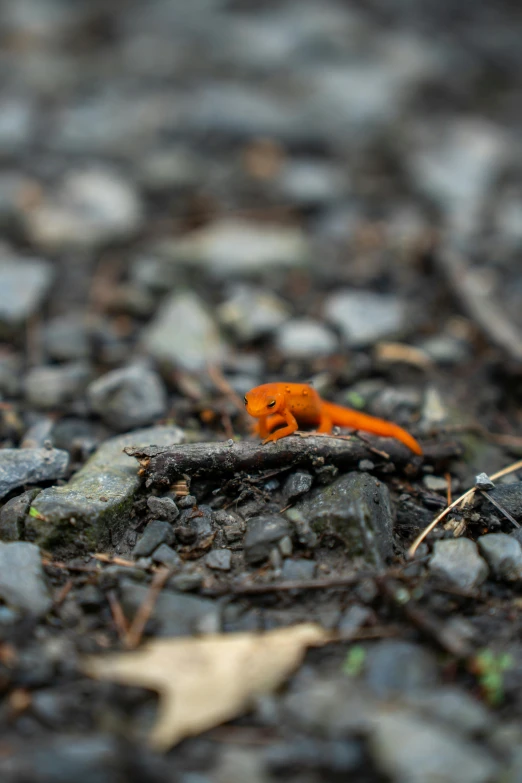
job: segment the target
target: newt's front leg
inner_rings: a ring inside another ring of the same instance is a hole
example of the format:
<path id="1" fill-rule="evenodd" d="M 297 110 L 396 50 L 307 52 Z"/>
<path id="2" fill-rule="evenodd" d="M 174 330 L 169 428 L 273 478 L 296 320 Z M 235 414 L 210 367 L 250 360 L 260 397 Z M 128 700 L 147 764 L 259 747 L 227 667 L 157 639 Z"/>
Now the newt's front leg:
<path id="1" fill-rule="evenodd" d="M 276 430 L 263 440 L 263 443 L 274 442 L 282 438 L 295 432 L 298 428 L 297 420 L 289 410 L 285 410 L 280 412 L 281 419 L 286 422 L 286 426 Z"/>

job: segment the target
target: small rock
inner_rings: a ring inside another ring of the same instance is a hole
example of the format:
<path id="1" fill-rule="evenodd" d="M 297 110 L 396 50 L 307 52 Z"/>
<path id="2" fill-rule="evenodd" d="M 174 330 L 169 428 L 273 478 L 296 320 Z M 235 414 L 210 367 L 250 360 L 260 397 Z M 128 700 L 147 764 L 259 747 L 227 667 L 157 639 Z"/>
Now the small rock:
<path id="1" fill-rule="evenodd" d="M 16 354 L 7 354 L 0 356 L 0 394 L 4 395 L 8 398 L 16 397 L 20 395 L 22 387 L 22 364 L 21 357 Z"/>
<path id="2" fill-rule="evenodd" d="M 25 392 L 28 403 L 38 409 L 43 410 L 52 410 L 81 397 L 89 381 L 91 372 L 89 365 L 82 361 L 53 366 L 34 367 L 27 373 L 25 381 Z"/>
<path id="3" fill-rule="evenodd" d="M 150 521 L 134 548 L 133 553 L 135 557 L 149 556 L 163 543 L 169 544 L 173 543 L 175 537 L 174 532 L 171 526 L 168 522 L 159 520 Z"/>
<path id="4" fill-rule="evenodd" d="M 273 515 L 265 515 L 251 518 L 247 523 L 247 529 L 244 540 L 244 550 L 247 563 L 255 563 L 260 562 L 268 558 L 272 549 L 284 536 L 289 535 L 291 531 L 289 523 L 281 516 L 275 514 Z"/>
<path id="5" fill-rule="evenodd" d="M 281 171 L 274 184 L 277 191 L 283 198 L 290 199 L 292 203 L 308 206 L 324 205 L 342 198 L 347 190 L 347 178 L 337 165 L 328 162 L 305 158 L 291 160 L 283 166 Z"/>
<path id="6" fill-rule="evenodd" d="M 233 331 L 236 337 L 243 341 L 251 341 L 267 335 L 277 330 L 289 317 L 288 305 L 282 299 L 266 289 L 242 285 L 235 287 L 230 298 L 221 305 L 218 310 L 218 318 L 223 326 Z"/>
<path id="7" fill-rule="evenodd" d="M 459 589 L 472 590 L 484 582 L 488 575 L 488 568 L 486 562 L 480 557 L 476 544 L 467 538 L 460 538 L 451 540 L 437 541 L 434 546 L 434 553 L 431 558 L 429 568 L 432 574 L 442 578 Z"/>
<path id="8" fill-rule="evenodd" d="M 365 663 L 366 681 L 373 693 L 380 698 L 387 698 L 393 695 L 408 693 L 437 685 L 438 680 L 437 665 L 435 660 L 430 653 L 419 645 L 404 641 L 396 640 L 384 640 L 369 648 L 367 652 Z"/>
<path id="9" fill-rule="evenodd" d="M 404 331 L 406 324 L 406 311 L 405 304 L 395 296 L 386 295 L 356 290 L 342 290 L 329 296 L 326 300 L 324 306 L 324 314 L 326 319 L 339 327 L 348 345 L 352 347 L 363 347 L 385 338 L 397 337 Z"/>
<path id="10" fill-rule="evenodd" d="M 208 567 L 214 570 L 229 571 L 231 568 L 231 562 L 232 554 L 230 550 L 226 549 L 214 549 L 206 555 L 205 562 Z"/>
<path id="11" fill-rule="evenodd" d="M 465 740 L 454 731 L 444 728 L 436 723 L 423 720 L 417 714 L 394 711 L 387 712 L 383 711 L 375 720 L 370 740 L 370 752 L 379 769 L 392 780 L 411 783 L 427 783 L 432 780 L 441 783 L 488 783 L 494 779 L 498 765 L 483 747 Z"/>
<path id="12" fill-rule="evenodd" d="M 182 294 L 174 293 L 163 303 L 158 313 L 146 329 L 143 341 L 143 346 L 158 363 L 169 368 L 178 366 L 190 371 L 197 371 L 205 368 L 209 362 L 221 363 L 227 352 L 226 344 L 221 336 L 217 327 L 202 300 L 193 293 L 187 292 Z"/>
<path id="13" fill-rule="evenodd" d="M 135 459 L 122 452 L 125 446 L 171 445 L 182 442 L 183 434 L 179 428 L 166 426 L 145 429 L 112 438 L 105 442 L 65 486 L 51 488 L 42 491 L 33 503 L 43 519 L 30 518 L 26 523 L 30 525 L 32 535 L 46 548 L 52 548 L 58 544 L 63 546 L 72 538 L 76 541 L 84 536 L 89 546 L 102 546 L 111 539 L 111 535 L 122 535 L 127 524 L 135 493 L 141 484 L 137 472 Z M 71 520 L 75 520 L 75 526 L 71 525 Z M 3 453 L 0 449 L 0 462 Z"/>
<path id="14" fill-rule="evenodd" d="M 267 273 L 272 269 L 277 269 L 301 266 L 308 260 L 309 250 L 305 235 L 300 229 L 291 227 L 263 224 L 227 218 L 193 232 L 171 246 L 170 251 L 174 260 L 205 267 L 216 276 L 223 277 L 251 274 Z"/>
<path id="15" fill-rule="evenodd" d="M 282 491 L 282 495 L 285 505 L 308 492 L 312 486 L 313 478 L 310 473 L 303 471 L 298 471 L 289 475 L 284 484 Z"/>
<path id="16" fill-rule="evenodd" d="M 84 359 L 88 359 L 90 355 L 90 343 L 88 330 L 85 320 L 73 312 L 50 319 L 46 324 L 43 331 L 43 339 L 44 347 L 49 357 L 58 361 L 68 361 Z"/>
<path id="17" fill-rule="evenodd" d="M 335 532 L 345 542 L 350 558 L 362 556 L 370 563 L 380 565 L 393 555 L 393 514 L 388 489 L 384 484 L 369 474 L 352 472 L 341 477 L 325 487 L 313 491 L 295 505 L 292 511 L 308 521 L 317 535 L 327 531 Z"/>
<path id="18" fill-rule="evenodd" d="M 158 636 L 183 636 L 198 633 L 218 633 L 221 626 L 221 609 L 219 604 L 211 600 L 181 593 L 176 593 L 164 589 L 156 601 L 151 619 L 159 625 Z M 120 585 L 122 605 L 125 613 L 131 619 L 149 594 L 149 588 L 127 579 L 122 581 Z M 170 583 L 180 575 L 173 577 Z"/>
<path id="19" fill-rule="evenodd" d="M 139 366 L 131 366 L 108 372 L 89 385 L 87 393 L 91 408 L 111 427 L 119 431 L 126 431 L 150 424 L 165 415 L 167 408 L 167 396 L 163 381 L 157 373 L 147 368 Z"/>
<path id="20" fill-rule="evenodd" d="M 179 515 L 179 511 L 173 499 L 169 497 L 162 497 L 150 496 L 147 500 L 147 506 L 149 510 L 153 515 L 155 519 L 171 522 L 175 520 Z"/>
<path id="21" fill-rule="evenodd" d="M 432 336 L 424 339 L 419 342 L 419 348 L 434 362 L 440 365 L 452 366 L 461 364 L 468 360 L 470 356 L 470 347 L 468 343 L 463 340 L 448 334 L 448 335 L 441 334 Z"/>
<path id="22" fill-rule="evenodd" d="M 25 522 L 25 518 L 29 511 L 32 501 L 39 493 L 40 489 L 31 489 L 12 499 L 5 503 L 0 510 L 0 540 L 5 542 L 10 541 L 16 541 L 24 537 Z"/>
<path id="23" fill-rule="evenodd" d="M 37 484 L 41 482 L 54 480 L 65 477 L 69 466 L 69 454 L 64 450 L 41 448 L 43 449 L 0 449 L 0 499 L 16 488 L 28 484 Z"/>
<path id="24" fill-rule="evenodd" d="M 181 559 L 175 550 L 174 550 L 165 543 L 163 543 L 152 553 L 152 560 L 169 568 L 174 568 L 181 567 L 182 563 Z"/>
<path id="25" fill-rule="evenodd" d="M 354 604 L 347 609 L 343 614 L 339 622 L 338 629 L 343 639 L 349 638 L 357 633 L 373 615 L 373 612 L 367 607 Z"/>
<path id="26" fill-rule="evenodd" d="M 484 490 L 487 491 L 491 490 L 495 488 L 495 484 L 486 473 L 481 473 L 475 477 L 475 487 L 480 490 Z"/>
<path id="27" fill-rule="evenodd" d="M 282 576 L 283 580 L 287 581 L 306 580 L 313 579 L 315 575 L 317 566 L 316 561 L 302 558 L 290 559 L 289 558 L 284 561 L 282 569 Z"/>
<path id="28" fill-rule="evenodd" d="M 197 500 L 195 496 L 188 494 L 190 495 L 180 496 L 177 500 L 177 504 L 180 509 L 188 509 L 193 508 L 197 506 Z"/>
<path id="29" fill-rule="evenodd" d="M 109 242 L 126 239 L 133 236 L 140 227 L 143 217 L 142 205 L 132 183 L 111 169 L 99 167 L 68 173 L 55 194 L 47 196 L 38 206 L 27 211 L 25 217 L 27 231 L 34 242 L 39 246 L 55 250 L 71 247 L 91 249 L 101 246 Z"/>
<path id="30" fill-rule="evenodd" d="M 5 257 L 0 259 L 0 330 L 9 332 L 19 327 L 39 309 L 51 286 L 53 278 L 53 268 L 49 262 L 37 259 L 13 258 Z"/>
<path id="31" fill-rule="evenodd" d="M 486 733 L 491 732 L 494 725 L 494 717 L 482 703 L 455 686 L 444 686 L 438 685 L 436 689 L 415 691 L 406 695 L 407 703 L 416 709 L 435 719 L 440 723 L 449 726 L 453 725 L 456 731 L 468 734 Z"/>
<path id="32" fill-rule="evenodd" d="M 338 349 L 338 341 L 336 336 L 326 327 L 321 323 L 310 318 L 299 318 L 286 322 L 278 331 L 276 339 L 276 347 L 283 355 L 296 358 L 310 358 L 332 354 Z"/>
<path id="33" fill-rule="evenodd" d="M 496 579 L 512 582 L 522 580 L 522 545 L 513 537 L 503 533 L 496 533 L 482 536 L 478 538 L 477 543 L 480 552 L 487 562 Z"/>
<path id="34" fill-rule="evenodd" d="M 32 543 L 24 542 L 13 542 L 11 543 L 0 543 L 0 597 L 8 606 L 25 611 L 35 615 L 42 616 L 48 612 L 53 604 L 45 578 L 39 548 Z"/>
<path id="35" fill-rule="evenodd" d="M 291 536 L 285 535 L 279 540 L 278 547 L 279 551 L 283 557 L 290 557 L 293 551 L 293 545 Z"/>
<path id="36" fill-rule="evenodd" d="M 51 416 L 40 416 L 33 421 L 25 433 L 23 438 L 20 444 L 20 448 L 41 448 L 53 443 L 53 430 L 55 422 Z"/>
<path id="37" fill-rule="evenodd" d="M 447 490 L 447 481 L 445 478 L 427 474 L 423 478 L 423 483 L 426 488 L 431 491 L 437 491 L 442 492 Z"/>

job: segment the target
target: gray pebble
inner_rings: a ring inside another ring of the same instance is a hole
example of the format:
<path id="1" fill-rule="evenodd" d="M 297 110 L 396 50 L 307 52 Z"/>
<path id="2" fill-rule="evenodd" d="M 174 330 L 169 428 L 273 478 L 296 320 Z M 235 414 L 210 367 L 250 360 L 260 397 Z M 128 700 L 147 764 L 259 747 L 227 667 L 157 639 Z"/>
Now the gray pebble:
<path id="1" fill-rule="evenodd" d="M 80 317 L 75 313 L 69 313 L 50 319 L 46 324 L 43 331 L 43 339 L 44 347 L 49 357 L 58 361 L 69 361 L 89 358 L 90 352 L 90 343 L 88 329 L 84 318 Z"/>
<path id="2" fill-rule="evenodd" d="M 207 307 L 200 298 L 191 292 L 179 293 L 175 292 L 163 303 L 154 319 L 146 328 L 143 339 L 143 348 L 162 366 L 171 367 L 181 367 L 190 371 L 203 370 L 209 362 L 220 364 L 227 354 L 226 344 Z"/>
<path id="3" fill-rule="evenodd" d="M 354 604 L 347 609 L 342 615 L 339 624 L 338 629 L 343 638 L 349 638 L 357 633 L 358 630 L 373 616 L 373 612 L 367 607 Z"/>
<path id="4" fill-rule="evenodd" d="M 443 492 L 447 490 L 447 482 L 446 478 L 430 475 L 429 474 L 424 476 L 422 480 L 425 487 L 430 491 Z"/>
<path id="5" fill-rule="evenodd" d="M 286 581 L 306 580 L 313 579 L 316 573 L 317 563 L 313 560 L 301 558 L 292 559 L 286 558 L 283 564 L 282 571 L 282 578 Z"/>
<path id="6" fill-rule="evenodd" d="M 495 488 L 495 484 L 487 474 L 483 472 L 475 477 L 475 487 L 480 490 L 484 490 L 488 491 Z"/>
<path id="7" fill-rule="evenodd" d="M 447 581 L 456 587 L 465 590 L 473 590 L 485 581 L 488 575 L 488 568 L 486 562 L 480 557 L 476 544 L 467 538 L 460 538 L 435 542 L 434 553 L 431 558 L 429 568 L 431 573 Z"/>
<path id="8" fill-rule="evenodd" d="M 231 564 L 232 554 L 230 550 L 226 549 L 214 549 L 206 555 L 205 560 L 206 565 L 213 570 L 228 571 L 231 569 Z"/>
<path id="9" fill-rule="evenodd" d="M 373 692 L 380 698 L 386 698 L 392 695 L 412 692 L 436 685 L 438 680 L 437 665 L 433 656 L 419 645 L 399 640 L 384 640 L 369 648 L 366 656 L 365 665 L 366 681 Z"/>
<path id="10" fill-rule="evenodd" d="M 231 295 L 218 309 L 218 317 L 223 326 L 233 331 L 237 338 L 244 341 L 251 341 L 267 335 L 277 330 L 289 318 L 289 309 L 287 304 L 280 298 L 267 289 L 252 286 L 240 285 L 233 288 Z"/>
<path id="11" fill-rule="evenodd" d="M 91 371 L 89 364 L 81 361 L 59 365 L 36 367 L 30 369 L 25 378 L 25 392 L 28 403 L 38 409 L 45 410 L 52 410 L 81 397 L 90 379 Z"/>
<path id="12" fill-rule="evenodd" d="M 290 474 L 284 484 L 282 491 L 282 496 L 285 503 L 286 504 L 307 493 L 311 488 L 313 481 L 311 474 L 305 471 L 299 471 Z"/>
<path id="13" fill-rule="evenodd" d="M 150 496 L 147 500 L 147 507 L 154 517 L 156 519 L 171 522 L 175 520 L 179 515 L 179 511 L 173 499 L 169 497 L 162 497 Z"/>
<path id="14" fill-rule="evenodd" d="M 5 503 L 0 510 L 0 540 L 5 542 L 18 540 L 24 536 L 25 518 L 29 511 L 32 501 L 39 493 L 40 489 L 31 489 L 12 499 Z"/>
<path id="15" fill-rule="evenodd" d="M 498 579 L 512 582 L 522 580 L 522 545 L 513 537 L 503 533 L 486 534 L 478 538 L 477 542 L 480 552 L 487 562 L 494 576 Z"/>
<path id="16" fill-rule="evenodd" d="M 189 494 L 189 495 L 182 496 L 178 497 L 176 501 L 179 508 L 182 509 L 187 509 L 195 507 L 197 504 L 197 500 L 195 496 Z"/>
<path id="17" fill-rule="evenodd" d="M 244 544 L 245 558 L 248 563 L 255 563 L 260 562 L 268 558 L 273 547 L 285 536 L 290 534 L 290 525 L 282 516 L 276 515 L 264 515 L 262 516 L 254 517 L 247 522 L 247 529 L 244 540 Z"/>
<path id="18" fill-rule="evenodd" d="M 392 780 L 411 783 L 428 783 L 428 781 L 437 781 L 441 783 L 488 783 L 494 779 L 497 768 L 497 764 L 484 748 L 464 739 L 455 732 L 434 722 L 424 720 L 415 713 L 395 711 L 383 711 L 376 717 L 370 739 L 370 752 L 380 771 Z"/>
<path id="19" fill-rule="evenodd" d="M 303 317 L 288 321 L 279 328 L 276 337 L 276 347 L 283 355 L 295 358 L 311 358 L 333 354 L 339 348 L 337 336 L 320 322 L 312 319 Z"/>
<path id="20" fill-rule="evenodd" d="M 152 560 L 157 563 L 164 565 L 169 568 L 179 567 L 183 564 L 177 552 L 165 543 L 161 543 L 154 551 L 152 555 Z"/>
<path id="21" fill-rule="evenodd" d="M 280 540 L 278 544 L 278 548 L 280 552 L 283 557 L 287 557 L 291 556 L 293 549 L 292 539 L 290 535 L 285 535 Z"/>
<path id="22" fill-rule="evenodd" d="M 0 499 L 12 490 L 26 484 L 37 484 L 41 482 L 54 480 L 65 476 L 69 466 L 69 454 L 64 450 L 43 448 L 39 449 L 0 449 Z"/>
<path id="23" fill-rule="evenodd" d="M 167 590 L 163 590 L 155 604 L 151 619 L 158 624 L 158 636 L 183 636 L 198 633 L 218 633 L 221 626 L 221 608 L 218 603 L 208 599 Z M 127 579 L 122 581 L 120 585 L 122 605 L 125 613 L 130 618 L 134 617 L 135 613 L 149 594 L 149 588 Z M 182 576 L 180 573 L 169 580 L 169 585 Z"/>
<path id="24" fill-rule="evenodd" d="M 173 543 L 175 537 L 174 532 L 171 526 L 168 522 L 159 520 L 152 520 L 148 525 L 134 548 L 133 553 L 135 557 L 148 556 L 152 554 L 160 545 L 164 543 L 169 544 Z"/>
<path id="25" fill-rule="evenodd" d="M 405 305 L 398 297 L 357 290 L 342 290 L 329 296 L 326 300 L 324 306 L 324 315 L 327 320 L 339 327 L 348 345 L 355 347 L 363 347 L 385 338 L 390 338 L 400 335 L 406 325 L 406 310 Z"/>
<path id="26" fill-rule="evenodd" d="M 54 274 L 52 266 L 49 262 L 37 259 L 11 258 L 2 257 L 0 261 L 0 329 L 9 331 L 19 327 L 39 309 L 51 286 Z"/>
<path id="27" fill-rule="evenodd" d="M 51 608 L 52 602 L 42 565 L 40 550 L 34 544 L 26 542 L 13 542 L 11 543 L 0 543 L 0 599 L 12 608 L 19 609 L 38 616 L 45 615 Z"/>
<path id="28" fill-rule="evenodd" d="M 107 373 L 91 383 L 87 391 L 90 406 L 110 426 L 119 431 L 126 431 L 150 424 L 165 415 L 167 407 L 167 396 L 163 381 L 157 373 L 145 367 L 139 366 L 130 366 Z"/>

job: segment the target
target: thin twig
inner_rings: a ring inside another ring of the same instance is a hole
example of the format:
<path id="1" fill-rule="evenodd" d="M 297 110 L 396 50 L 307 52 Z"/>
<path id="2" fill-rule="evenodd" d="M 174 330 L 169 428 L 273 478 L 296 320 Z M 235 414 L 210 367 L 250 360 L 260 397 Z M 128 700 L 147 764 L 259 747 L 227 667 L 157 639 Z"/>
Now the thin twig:
<path id="1" fill-rule="evenodd" d="M 174 573 L 174 569 L 165 568 L 161 568 L 155 575 L 152 581 L 148 592 L 144 600 L 138 609 L 133 619 L 125 638 L 125 646 L 129 649 L 134 649 L 139 645 L 146 625 L 151 616 L 158 598 L 164 586 L 170 577 Z"/>
<path id="2" fill-rule="evenodd" d="M 409 558 L 413 558 L 418 547 L 430 532 L 435 528 L 438 523 L 448 515 L 451 510 L 465 501 L 471 498 L 478 489 L 473 487 L 459 497 L 438 515 L 418 536 L 408 550 L 407 554 Z M 505 468 L 490 477 L 492 481 L 496 480 L 510 474 L 522 469 L 522 459 Z"/>
<path id="3" fill-rule="evenodd" d="M 107 596 L 113 619 L 116 630 L 121 641 L 125 643 L 127 637 L 129 632 L 129 626 L 118 598 L 114 590 L 108 590 Z"/>

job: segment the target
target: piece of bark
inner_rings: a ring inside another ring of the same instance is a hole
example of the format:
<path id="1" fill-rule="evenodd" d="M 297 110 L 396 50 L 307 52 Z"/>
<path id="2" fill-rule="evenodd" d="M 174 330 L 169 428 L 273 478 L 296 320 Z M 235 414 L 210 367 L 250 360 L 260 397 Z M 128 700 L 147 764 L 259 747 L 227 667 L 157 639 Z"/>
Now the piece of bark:
<path id="1" fill-rule="evenodd" d="M 375 449 L 360 439 L 316 435 L 285 437 L 274 443 L 264 445 L 259 441 L 231 441 L 177 445 L 169 447 L 126 447 L 124 452 L 137 458 L 141 465 L 140 474 L 145 477 L 148 486 L 169 486 L 184 476 L 224 476 L 239 472 L 260 472 L 277 468 L 304 467 L 319 468 L 329 464 L 344 469 L 354 469 L 362 459 L 375 459 Z M 373 439 L 382 453 L 386 453 L 389 459 L 380 461 L 390 462 L 397 469 L 403 471 L 409 467 L 413 471 L 423 461 L 397 440 Z M 430 461 L 444 461 L 461 453 L 461 448 L 456 442 L 448 442 L 425 447 L 424 459 Z"/>

